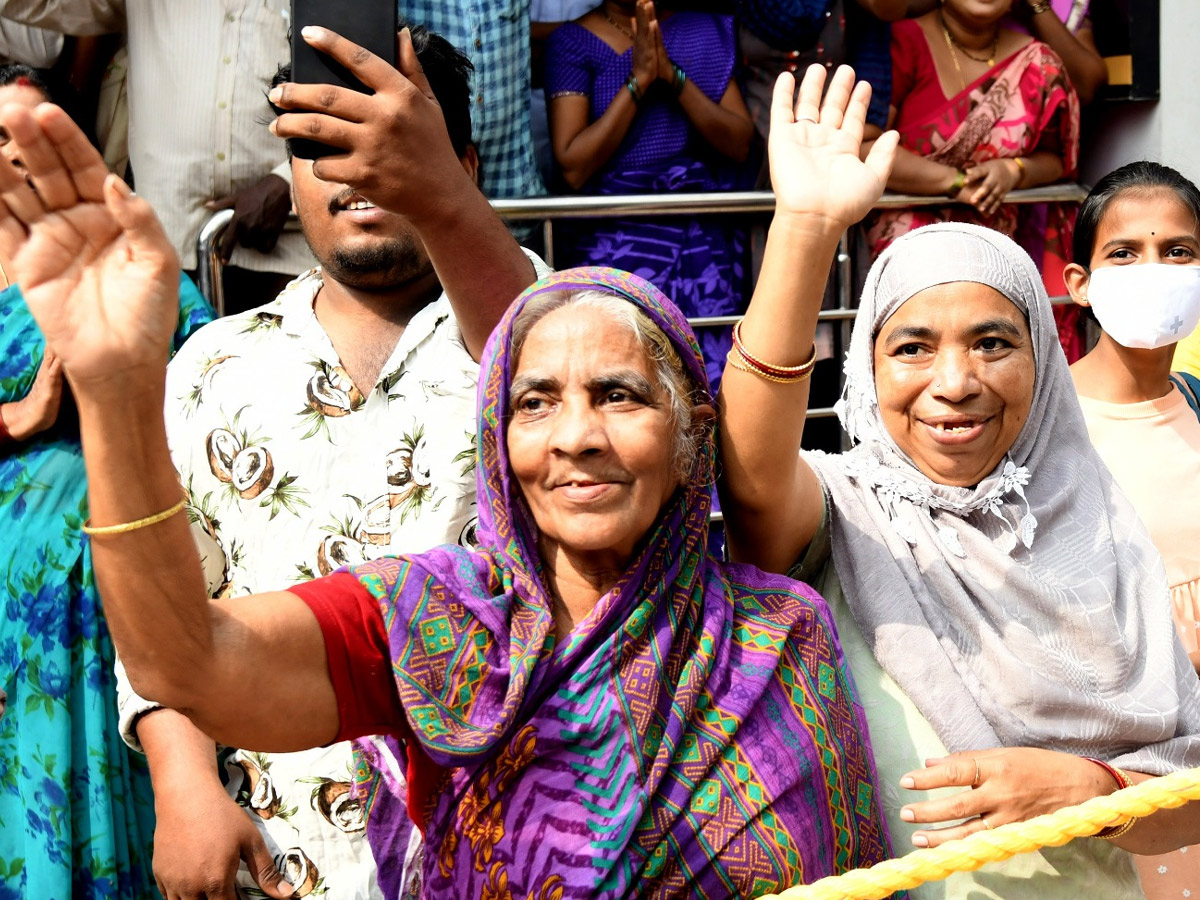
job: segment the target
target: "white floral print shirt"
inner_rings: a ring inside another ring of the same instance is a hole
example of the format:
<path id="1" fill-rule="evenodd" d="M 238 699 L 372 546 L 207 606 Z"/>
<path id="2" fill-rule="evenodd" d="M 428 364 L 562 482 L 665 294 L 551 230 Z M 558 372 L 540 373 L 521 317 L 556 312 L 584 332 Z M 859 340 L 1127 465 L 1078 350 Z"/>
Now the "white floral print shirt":
<path id="1" fill-rule="evenodd" d="M 292 282 L 275 301 L 251 311 L 215 321 L 193 336 L 170 363 L 167 380 L 167 429 L 172 456 L 190 498 L 189 512 L 212 596 L 233 596 L 280 589 L 383 554 L 420 552 L 441 543 L 472 543 L 475 523 L 475 418 L 478 365 L 466 351 L 445 294 L 413 316 L 372 391 L 364 395 L 352 384 L 312 307 L 322 276 L 314 269 Z M 329 900 L 375 900 L 380 896 L 360 806 L 350 793 L 355 763 L 349 742 L 287 755 L 232 751 L 223 767 L 229 790 L 260 829 L 285 878 L 298 886 L 297 896 L 320 895 Z M 134 718 L 154 705 L 126 693 L 122 699 L 122 730 L 135 747 Z M 243 866 L 237 881 L 244 897 L 262 897 Z M 419 876 L 420 854 L 410 853 L 406 864 Z M 245 715 L 254 715 L 254 697 L 246 697 Z M 531 254 L 540 275 L 548 270 Z"/>

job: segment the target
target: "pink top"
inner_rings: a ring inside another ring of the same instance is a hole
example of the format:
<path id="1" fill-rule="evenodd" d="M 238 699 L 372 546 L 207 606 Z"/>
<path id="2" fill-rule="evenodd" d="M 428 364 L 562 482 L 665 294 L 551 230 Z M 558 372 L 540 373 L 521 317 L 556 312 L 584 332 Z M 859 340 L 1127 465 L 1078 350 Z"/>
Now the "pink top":
<path id="1" fill-rule="evenodd" d="M 1186 650 L 1197 651 L 1200 622 L 1200 421 L 1174 385 L 1168 395 L 1155 400 L 1126 404 L 1116 404 L 1079 396 L 1090 436 L 1097 450 L 1140 515 L 1165 562 L 1177 627 Z"/>

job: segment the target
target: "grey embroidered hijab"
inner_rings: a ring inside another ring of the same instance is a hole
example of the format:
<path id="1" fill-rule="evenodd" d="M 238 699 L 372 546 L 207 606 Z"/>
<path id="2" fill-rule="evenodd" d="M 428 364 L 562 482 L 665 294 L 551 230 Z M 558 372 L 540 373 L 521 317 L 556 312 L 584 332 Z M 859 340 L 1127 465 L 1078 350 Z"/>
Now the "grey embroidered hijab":
<path id="1" fill-rule="evenodd" d="M 947 223 L 917 229 L 893 243 L 871 268 L 846 361 L 846 386 L 838 413 L 857 446 L 843 455 L 808 455 L 830 500 L 833 559 L 847 603 L 880 664 L 908 695 L 951 751 L 1001 746 L 1033 746 L 1113 760 L 1132 769 L 1157 774 L 1200 763 L 1200 684 L 1174 633 L 1163 565 L 1136 514 L 1091 446 L 1041 279 L 1030 258 L 1013 241 L 994 231 L 966 224 Z M 879 328 L 902 303 L 928 286 L 962 281 L 991 285 L 1015 304 L 1029 321 L 1037 372 L 1029 417 L 1005 459 L 978 485 L 968 488 L 941 485 L 924 476 L 888 435 L 877 408 L 872 345 Z"/>

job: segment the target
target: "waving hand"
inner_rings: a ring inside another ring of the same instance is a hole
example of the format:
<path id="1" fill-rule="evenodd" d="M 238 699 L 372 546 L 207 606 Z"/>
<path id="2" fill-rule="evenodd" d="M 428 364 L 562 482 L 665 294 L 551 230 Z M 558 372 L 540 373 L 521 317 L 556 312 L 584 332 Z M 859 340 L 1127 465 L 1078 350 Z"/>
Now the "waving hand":
<path id="1" fill-rule="evenodd" d="M 875 142 L 865 160 L 858 157 L 871 90 L 869 83 L 855 81 L 853 69 L 841 65 L 834 75 L 822 101 L 826 78 L 824 66 L 814 65 L 807 70 L 796 95 L 795 77 L 785 71 L 775 82 L 768 147 L 772 185 L 776 195 L 777 214 L 793 213 L 828 220 L 829 225 L 839 232 L 862 218 L 883 192 L 898 142 L 898 134 L 888 131 Z"/>
<path id="2" fill-rule="evenodd" d="M 61 360 L 66 375 L 73 383 L 108 382 L 134 370 L 142 376 L 164 366 L 177 316 L 179 263 L 148 203 L 131 194 L 123 182 L 108 173 L 100 156 L 62 109 L 44 103 L 32 111 L 11 104 L 0 111 L 0 125 L 7 129 L 29 171 L 29 182 L 13 167 L 0 164 L 0 250 L 13 262 L 14 276 L 50 347 Z"/>

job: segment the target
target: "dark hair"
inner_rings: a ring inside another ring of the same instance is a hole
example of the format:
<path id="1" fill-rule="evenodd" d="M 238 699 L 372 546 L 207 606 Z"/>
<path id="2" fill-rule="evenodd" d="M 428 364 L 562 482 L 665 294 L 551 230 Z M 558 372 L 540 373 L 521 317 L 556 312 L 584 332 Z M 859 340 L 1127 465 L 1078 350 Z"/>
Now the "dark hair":
<path id="1" fill-rule="evenodd" d="M 81 129 L 92 144 L 96 146 L 92 117 L 86 116 L 81 99 L 77 91 L 54 71 L 34 68 L 24 64 L 15 63 L 0 67 L 0 87 L 17 85 L 30 87 L 38 91 L 50 102 L 62 107 Z"/>
<path id="2" fill-rule="evenodd" d="M 1173 190 L 1180 201 L 1191 213 L 1200 232 L 1200 192 L 1194 183 L 1173 168 L 1152 161 L 1142 160 L 1125 165 L 1107 174 L 1098 181 L 1082 204 L 1077 216 L 1073 241 L 1074 261 L 1090 271 L 1090 263 L 1099 224 L 1112 200 L 1129 191 L 1147 192 L 1159 189 Z"/>
<path id="3" fill-rule="evenodd" d="M 409 26 L 413 46 L 422 68 L 440 107 L 456 155 L 462 157 L 471 143 L 471 132 L 469 79 L 474 67 L 469 59 L 442 36 L 419 25 Z M 291 80 L 291 64 L 281 65 L 270 83 L 272 87 Z M 276 116 L 286 111 L 272 106 Z"/>
<path id="4" fill-rule="evenodd" d="M 51 86 L 51 74 L 45 70 L 36 69 L 25 64 L 15 63 L 0 67 L 0 87 L 7 86 L 17 83 L 36 89 L 41 93 L 51 102 L 57 102 L 57 92 Z"/>

